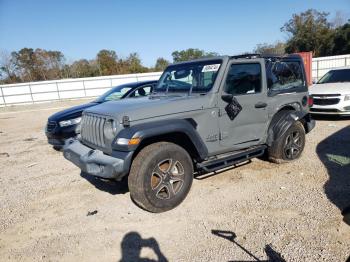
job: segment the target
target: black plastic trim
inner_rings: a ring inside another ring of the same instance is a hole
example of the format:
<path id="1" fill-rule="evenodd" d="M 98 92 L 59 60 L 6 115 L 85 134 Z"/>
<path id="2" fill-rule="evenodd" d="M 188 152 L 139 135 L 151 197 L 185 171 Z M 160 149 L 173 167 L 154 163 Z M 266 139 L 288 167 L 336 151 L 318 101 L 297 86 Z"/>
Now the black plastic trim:
<path id="1" fill-rule="evenodd" d="M 264 154 L 266 147 L 265 145 L 261 145 L 261 146 L 250 148 L 242 152 L 237 152 L 225 157 L 208 161 L 200 163 L 196 163 L 198 164 L 196 166 L 198 170 L 202 170 L 206 172 L 212 172 L 231 166 L 248 160 L 257 157 L 261 156 Z"/>
<path id="2" fill-rule="evenodd" d="M 133 151 L 129 152 L 113 151 L 111 156 L 116 158 L 124 160 L 123 168 L 122 172 L 118 174 L 118 177 L 116 177 L 116 180 L 120 180 L 129 173 L 131 166 L 133 154 L 134 153 Z"/>
<path id="3" fill-rule="evenodd" d="M 311 120 L 309 113 L 302 111 L 284 110 L 280 110 L 282 111 L 277 112 L 273 118 L 270 124 L 268 131 L 267 143 L 270 147 L 271 146 L 273 142 L 283 135 L 289 128 L 294 122 L 302 120 L 307 122 L 306 123 L 310 122 Z M 310 130 L 306 130 L 306 132 L 312 131 Z M 310 127 L 312 126 L 311 124 Z"/>

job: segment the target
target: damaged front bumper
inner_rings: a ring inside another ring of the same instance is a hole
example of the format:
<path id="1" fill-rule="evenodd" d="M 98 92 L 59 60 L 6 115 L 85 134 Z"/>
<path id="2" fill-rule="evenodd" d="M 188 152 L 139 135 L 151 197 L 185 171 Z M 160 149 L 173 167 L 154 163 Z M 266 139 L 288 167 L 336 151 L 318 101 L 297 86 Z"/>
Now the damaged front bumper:
<path id="1" fill-rule="evenodd" d="M 65 158 L 80 168 L 84 172 L 91 175 L 103 178 L 121 180 L 124 176 L 128 174 L 130 167 L 132 152 L 113 152 L 112 156 L 106 154 L 99 150 L 90 148 L 86 146 L 76 139 L 67 140 L 63 149 L 63 154 Z"/>

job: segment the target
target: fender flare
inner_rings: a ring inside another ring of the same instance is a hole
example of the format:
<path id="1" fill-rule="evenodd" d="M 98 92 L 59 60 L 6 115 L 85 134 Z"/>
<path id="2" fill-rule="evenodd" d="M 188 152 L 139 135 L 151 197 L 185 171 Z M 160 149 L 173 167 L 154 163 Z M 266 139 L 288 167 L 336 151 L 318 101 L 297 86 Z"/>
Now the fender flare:
<path id="1" fill-rule="evenodd" d="M 113 150 L 126 151 L 135 151 L 142 142 L 146 139 L 151 138 L 155 138 L 160 135 L 164 135 L 174 133 L 181 133 L 185 135 L 190 139 L 194 146 L 198 154 L 201 159 L 205 159 L 208 155 L 208 150 L 205 144 L 202 139 L 199 135 L 196 129 L 196 123 L 191 119 L 169 119 L 167 120 L 162 120 L 156 121 L 133 125 L 129 127 L 125 128 L 119 132 L 113 142 Z M 141 143 L 135 146 L 120 145 L 115 142 L 120 138 L 128 139 L 135 138 L 141 138 Z"/>
<path id="2" fill-rule="evenodd" d="M 294 123 L 301 120 L 306 116 L 309 114 L 307 112 L 288 110 L 281 110 L 275 114 L 269 125 L 267 136 L 267 145 L 270 146 L 288 130 Z"/>

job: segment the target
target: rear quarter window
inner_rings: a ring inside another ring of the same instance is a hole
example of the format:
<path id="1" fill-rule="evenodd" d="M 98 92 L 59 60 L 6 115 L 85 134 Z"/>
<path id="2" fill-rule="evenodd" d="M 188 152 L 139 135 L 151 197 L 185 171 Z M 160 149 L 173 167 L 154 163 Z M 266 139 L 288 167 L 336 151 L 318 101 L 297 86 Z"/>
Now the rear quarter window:
<path id="1" fill-rule="evenodd" d="M 267 75 L 267 83 L 269 92 L 276 93 L 288 92 L 307 91 L 307 89 L 303 71 L 303 67 L 301 65 L 300 61 L 268 61 L 266 65 Z"/>

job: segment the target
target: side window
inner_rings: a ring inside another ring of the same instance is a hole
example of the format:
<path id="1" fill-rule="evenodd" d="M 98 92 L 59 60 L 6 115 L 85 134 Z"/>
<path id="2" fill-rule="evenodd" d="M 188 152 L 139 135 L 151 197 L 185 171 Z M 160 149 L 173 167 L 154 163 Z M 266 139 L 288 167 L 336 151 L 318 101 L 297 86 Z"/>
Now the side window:
<path id="1" fill-rule="evenodd" d="M 130 87 L 126 87 L 111 93 L 106 97 L 105 97 L 104 101 L 111 101 L 118 100 L 130 90 Z"/>
<path id="2" fill-rule="evenodd" d="M 277 61 L 273 62 L 268 62 L 267 67 L 267 75 L 268 89 L 271 91 L 280 91 L 291 90 L 298 87 L 305 85 L 303 75 L 302 68 L 300 62 L 294 61 Z"/>
<path id="3" fill-rule="evenodd" d="M 140 97 L 147 96 L 151 93 L 152 89 L 151 86 L 144 86 L 142 87 L 141 87 L 137 89 L 131 94 L 130 93 L 130 97 Z"/>
<path id="4" fill-rule="evenodd" d="M 237 95 L 252 94 L 261 92 L 261 67 L 259 63 L 246 63 L 242 64 L 232 64 L 230 68 L 226 79 L 225 86 L 225 92 L 233 95 Z"/>

